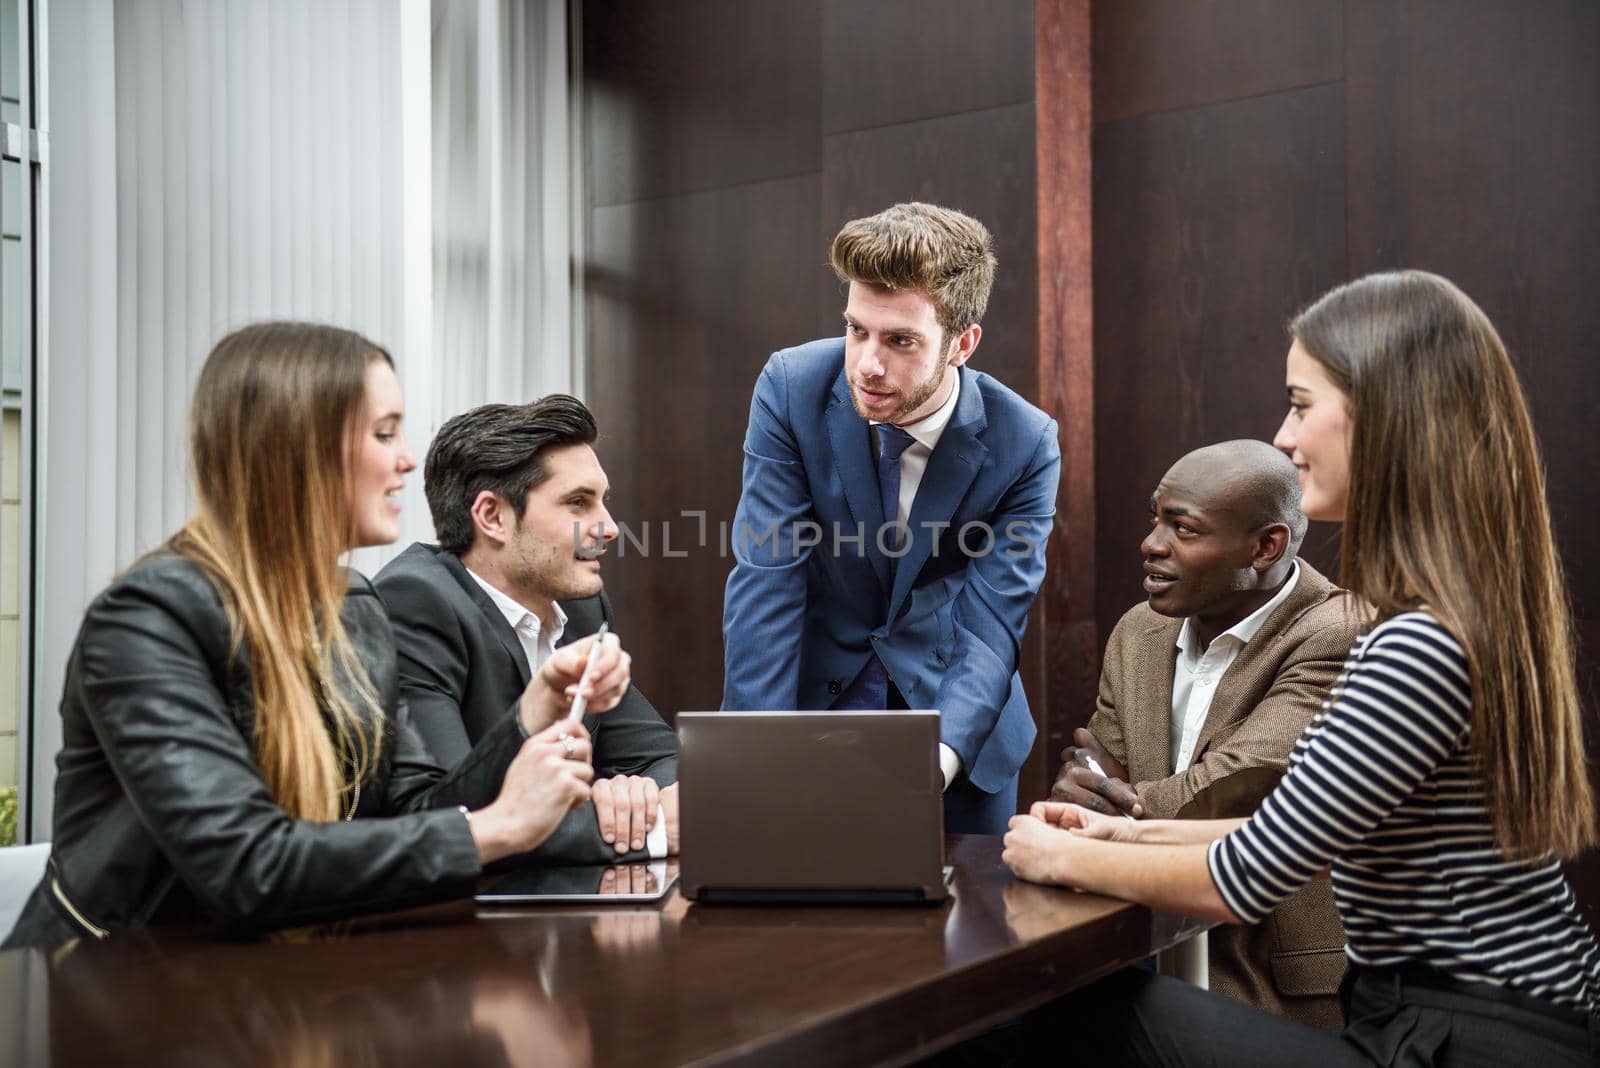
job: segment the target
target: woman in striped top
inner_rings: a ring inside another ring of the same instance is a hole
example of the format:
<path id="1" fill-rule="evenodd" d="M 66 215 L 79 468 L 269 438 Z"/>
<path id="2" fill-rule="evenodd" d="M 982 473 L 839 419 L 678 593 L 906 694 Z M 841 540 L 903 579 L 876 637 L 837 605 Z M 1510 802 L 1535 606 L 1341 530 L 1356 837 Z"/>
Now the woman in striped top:
<path id="1" fill-rule="evenodd" d="M 1312 518 L 1344 521 L 1340 578 L 1375 607 L 1377 624 L 1354 650 L 1323 708 L 1294 747 L 1285 778 L 1248 821 L 1127 821 L 1068 805 L 1041 804 L 1013 820 L 1004 858 L 1021 878 L 1069 885 L 1224 922 L 1258 923 L 1289 894 L 1329 869 L 1352 963 L 1342 994 L 1347 1026 L 1340 1032 L 1315 1031 L 1173 980 L 1132 972 L 1112 977 L 1067 1005 L 1093 1028 L 1113 1063 L 1180 1064 L 1600 1064 L 1600 949 L 1580 915 L 1559 863 L 1596 842 L 1563 582 L 1550 531 L 1542 467 L 1521 388 L 1493 326 L 1472 301 L 1442 277 L 1410 271 L 1369 276 L 1328 293 L 1292 322 L 1287 377 L 1290 410 L 1276 441 L 1301 469 L 1302 509 Z"/>

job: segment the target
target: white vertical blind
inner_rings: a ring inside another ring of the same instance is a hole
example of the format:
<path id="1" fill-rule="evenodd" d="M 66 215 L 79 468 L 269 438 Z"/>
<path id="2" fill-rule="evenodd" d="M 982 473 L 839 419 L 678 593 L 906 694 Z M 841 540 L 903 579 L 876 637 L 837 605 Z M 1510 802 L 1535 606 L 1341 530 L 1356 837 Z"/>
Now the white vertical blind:
<path id="1" fill-rule="evenodd" d="M 192 383 L 211 345 L 231 328 L 264 318 L 302 318 L 346 325 L 391 348 L 407 391 L 408 433 L 420 457 L 441 419 L 473 404 L 572 388 L 570 345 L 565 4 L 410 0 L 52 0 L 46 73 L 52 150 L 46 238 L 50 251 L 41 451 L 42 518 L 30 822 L 34 838 L 48 837 L 62 675 L 82 610 L 113 575 L 175 530 L 191 511 L 185 423 Z M 355 553 L 355 564 L 369 572 L 410 540 L 432 536 L 418 473 L 410 479 L 399 547 Z M 473 35 L 448 57 L 434 53 L 441 31 L 453 32 L 458 17 L 472 16 Z M 441 103 L 438 86 L 471 87 Z"/>
<path id="2" fill-rule="evenodd" d="M 40 447 L 36 455 L 36 506 L 43 512 L 34 563 L 37 578 L 33 666 L 36 700 L 31 713 L 32 773 L 25 782 L 30 839 L 48 839 L 55 754 L 60 745 L 59 702 L 64 666 L 83 606 L 118 567 L 117 499 L 125 493 L 116 461 L 118 432 L 117 377 L 117 177 L 115 171 L 115 48 L 112 0 L 58 0 L 50 5 L 44 125 L 50 146 L 42 243 L 48 256 L 46 330 L 48 341 L 36 388 Z"/>
<path id="3" fill-rule="evenodd" d="M 436 145 L 433 168 L 436 389 L 445 417 L 484 402 L 523 402 L 551 392 L 576 389 L 571 356 L 567 46 L 565 5 L 558 3 L 527 4 L 510 0 L 459 0 L 434 4 L 433 117 Z"/>
<path id="4" fill-rule="evenodd" d="M 212 343 L 232 328 L 263 318 L 301 318 L 349 325 L 406 356 L 400 262 L 402 256 L 399 6 L 384 0 L 184 3 L 163 1 L 115 5 L 116 345 L 93 356 L 116 383 L 115 556 L 124 563 L 163 540 L 191 512 L 186 453 L 186 415 L 192 383 Z"/>

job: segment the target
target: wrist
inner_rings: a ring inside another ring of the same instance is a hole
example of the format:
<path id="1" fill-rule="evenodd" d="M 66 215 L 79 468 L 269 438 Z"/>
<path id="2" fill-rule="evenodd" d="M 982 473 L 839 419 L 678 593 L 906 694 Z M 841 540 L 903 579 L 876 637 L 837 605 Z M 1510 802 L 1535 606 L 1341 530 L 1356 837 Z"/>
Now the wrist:
<path id="1" fill-rule="evenodd" d="M 1174 833 L 1173 820 L 1147 818 L 1138 821 L 1131 825 L 1129 836 L 1127 840 L 1141 844 L 1164 845 L 1181 844 L 1184 840 L 1181 835 Z"/>
<path id="2" fill-rule="evenodd" d="M 546 729 L 559 718 L 560 710 L 549 693 L 549 688 L 536 676 L 533 685 L 526 690 L 519 701 L 519 717 L 523 728 L 527 735 L 531 737 Z"/>
<path id="3" fill-rule="evenodd" d="M 1052 852 L 1048 881 L 1053 884 L 1067 886 L 1078 886 L 1072 876 L 1080 867 L 1074 859 L 1080 843 L 1077 836 L 1068 832 L 1060 848 Z"/>
<path id="4" fill-rule="evenodd" d="M 469 826 L 482 865 L 486 865 L 516 852 L 507 828 L 495 806 L 491 806 L 466 814 Z"/>

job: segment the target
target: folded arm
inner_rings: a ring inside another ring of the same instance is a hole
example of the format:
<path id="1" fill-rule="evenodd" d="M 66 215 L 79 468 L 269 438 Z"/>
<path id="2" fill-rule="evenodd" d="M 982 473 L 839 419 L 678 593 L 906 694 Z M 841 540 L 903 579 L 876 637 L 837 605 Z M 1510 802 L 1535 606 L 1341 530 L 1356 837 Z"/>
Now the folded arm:
<path id="1" fill-rule="evenodd" d="M 1287 766 L 1289 752 L 1327 697 L 1347 657 L 1354 637 L 1348 628 L 1325 627 L 1308 636 L 1286 659 L 1266 693 L 1225 742 L 1211 746 L 1182 773 L 1134 785 L 1146 814 L 1162 818 L 1176 817 L 1180 811 L 1202 809 L 1209 815 L 1248 815 L 1275 785 Z"/>
<path id="2" fill-rule="evenodd" d="M 1226 923 L 1240 922 L 1218 892 L 1207 864 L 1207 845 L 1201 843 L 1155 844 L 1100 839 L 1079 835 L 1029 815 L 1013 817 L 1002 858 L 1021 879 L 1060 885 L 1144 904 L 1154 908 Z"/>
<path id="3" fill-rule="evenodd" d="M 1052 802 L 1036 802 L 1030 808 L 1029 815 L 1053 827 L 1070 831 L 1075 835 L 1136 844 L 1155 845 L 1207 844 L 1237 829 L 1247 821 L 1243 818 L 1203 819 L 1150 819 L 1133 821 L 1107 815 L 1072 803 Z"/>

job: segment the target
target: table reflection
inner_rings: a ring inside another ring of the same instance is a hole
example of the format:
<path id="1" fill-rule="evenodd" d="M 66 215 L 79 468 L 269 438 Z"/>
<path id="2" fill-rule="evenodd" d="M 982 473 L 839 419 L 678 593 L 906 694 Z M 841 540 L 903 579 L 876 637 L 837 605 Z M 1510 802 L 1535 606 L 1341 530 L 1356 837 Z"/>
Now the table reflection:
<path id="1" fill-rule="evenodd" d="M 1081 904 L 1074 899 L 1074 892 L 1060 888 L 1018 881 L 1004 888 L 1002 895 L 1006 924 L 1018 940 L 1029 940 L 1042 938 L 1068 927 L 1081 919 L 1083 911 Z"/>
<path id="2" fill-rule="evenodd" d="M 1018 883 L 1001 861 L 999 839 L 951 838 L 946 858 L 955 868 L 950 900 L 931 907 L 696 905 L 670 890 L 659 903 L 622 900 L 488 907 L 466 900 L 244 942 L 204 928 L 129 932 L 56 950 L 0 953 L 0 1062 L 179 1065 L 525 1065 L 773 1063 L 868 1065 L 927 1053 L 1042 993 L 1068 992 L 1079 978 L 1146 957 L 1185 935 L 1188 922 L 1101 897 Z M 624 868 L 613 879 L 632 894 L 637 876 Z"/>
<path id="3" fill-rule="evenodd" d="M 120 946 L 80 944 L 39 962 L 46 964 L 50 1049 L 58 1063 L 295 1066 L 451 1064 L 513 1068 L 535 1065 L 585 1066 L 593 1063 L 592 1033 L 580 1003 L 553 998 L 541 985 L 537 963 L 495 952 L 494 940 L 475 938 L 472 927 L 455 927 L 450 954 L 435 954 L 427 936 L 403 940 L 381 959 L 350 955 L 346 940 L 326 938 L 277 943 L 270 967 L 234 967 L 253 951 L 258 964 L 263 946 L 225 946 L 175 953 L 129 939 Z M 463 937 L 477 946 L 461 947 Z"/>

